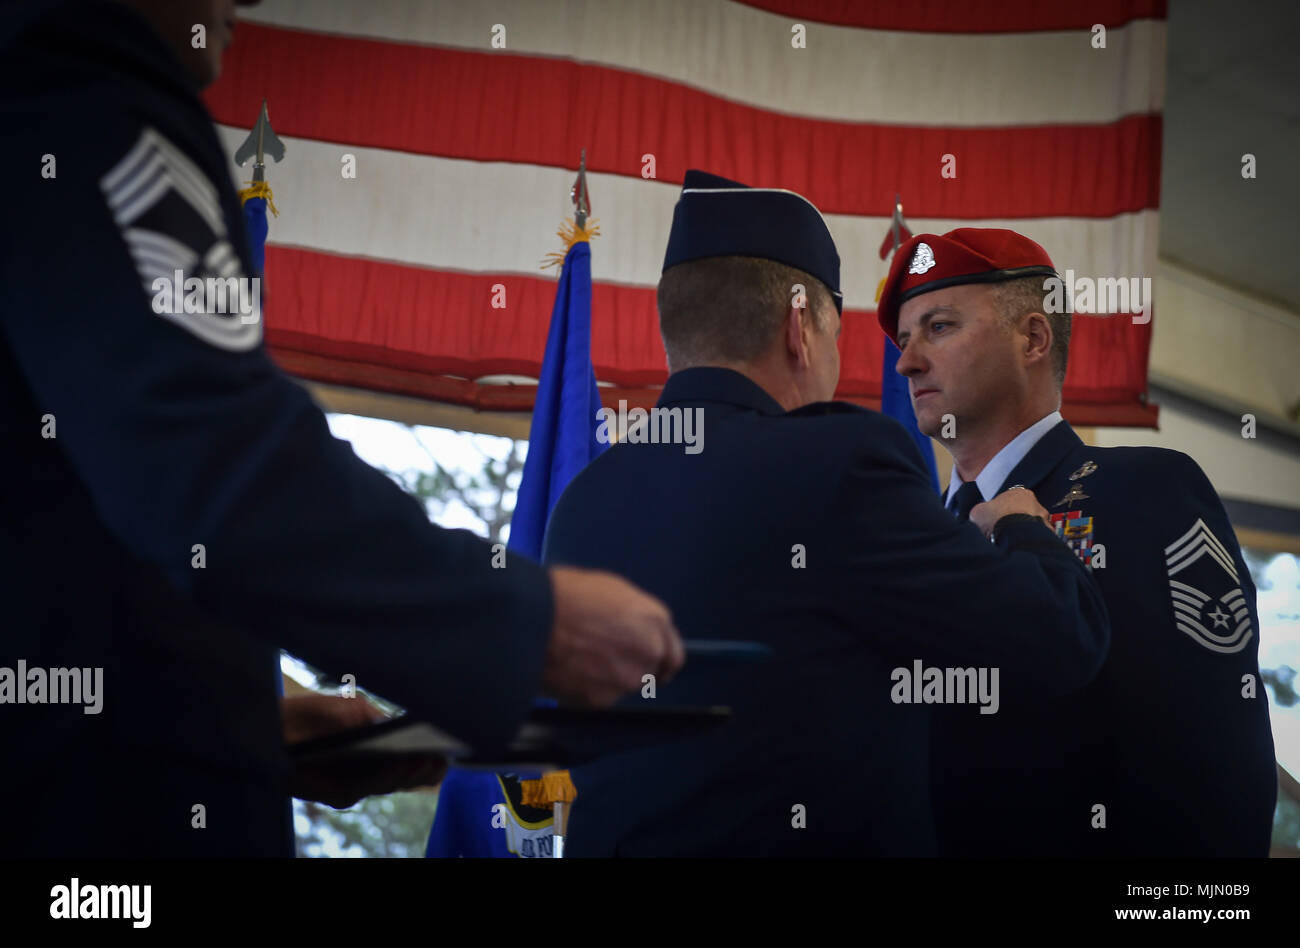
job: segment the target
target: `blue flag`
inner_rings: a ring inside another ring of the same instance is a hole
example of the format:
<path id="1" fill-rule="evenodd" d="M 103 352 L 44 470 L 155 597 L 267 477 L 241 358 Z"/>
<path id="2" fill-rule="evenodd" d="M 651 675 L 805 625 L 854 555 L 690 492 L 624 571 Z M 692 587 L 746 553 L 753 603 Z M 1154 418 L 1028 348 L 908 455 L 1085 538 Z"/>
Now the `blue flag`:
<path id="1" fill-rule="evenodd" d="M 552 508 L 572 478 L 608 446 L 596 441 L 597 413 L 601 406 L 591 355 L 591 285 L 590 248 L 586 241 L 575 242 L 566 255 L 557 290 L 531 424 L 528 452 L 510 528 L 509 549 L 539 560 L 545 529 Z"/>
<path id="2" fill-rule="evenodd" d="M 591 355 L 591 276 L 589 243 L 579 240 L 567 251 L 559 280 L 533 412 L 527 457 L 511 523 L 509 549 L 538 561 L 550 512 L 572 478 L 608 446 L 596 441 L 597 412 L 601 406 Z M 482 857 L 506 858 L 550 854 L 550 819 L 527 811 L 505 789 L 518 787 L 518 779 L 535 779 L 541 775 L 534 772 L 501 776 L 450 768 L 440 787 L 437 809 L 426 852 L 427 858 Z"/>
<path id="3" fill-rule="evenodd" d="M 266 199 L 261 197 L 245 197 L 241 191 L 243 202 L 242 207 L 254 270 L 250 277 L 255 276 L 260 278 L 264 276 L 265 244 L 269 231 Z M 283 679 L 277 662 L 275 678 L 278 692 L 283 697 Z M 260 312 L 260 300 L 258 303 Z"/>
<path id="4" fill-rule="evenodd" d="M 249 241 L 254 273 L 249 276 L 264 277 L 265 242 L 269 232 L 269 227 L 266 214 L 266 199 L 259 197 L 245 197 L 243 201 L 243 213 Z M 284 681 L 277 654 L 277 660 L 274 670 L 274 677 L 277 693 L 282 698 L 284 694 Z M 288 811 L 288 826 L 292 844 L 296 849 L 296 836 L 293 825 L 292 801 L 287 803 Z M 260 313 L 261 300 L 258 304 Z"/>
<path id="5" fill-rule="evenodd" d="M 884 346 L 881 407 L 882 413 L 900 422 L 915 441 L 927 466 L 934 491 L 939 492 L 939 484 L 933 446 L 929 438 L 919 430 L 908 391 L 907 379 L 895 372 L 895 366 L 902 353 L 893 342 L 886 337 Z"/>
<path id="6" fill-rule="evenodd" d="M 243 212 L 250 244 L 251 255 L 255 273 L 259 277 L 264 274 L 265 244 L 269 230 L 266 212 L 267 210 L 266 199 L 261 197 L 248 197 L 243 204 Z"/>

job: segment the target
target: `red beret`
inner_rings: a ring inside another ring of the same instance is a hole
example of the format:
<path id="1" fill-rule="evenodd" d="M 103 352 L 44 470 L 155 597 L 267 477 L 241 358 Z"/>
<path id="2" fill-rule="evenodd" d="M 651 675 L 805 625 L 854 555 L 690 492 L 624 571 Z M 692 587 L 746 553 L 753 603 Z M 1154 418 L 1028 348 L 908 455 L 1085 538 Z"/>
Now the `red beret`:
<path id="1" fill-rule="evenodd" d="M 896 251 L 878 303 L 878 321 L 888 337 L 896 342 L 899 311 L 902 304 L 917 295 L 955 285 L 999 282 L 1031 276 L 1056 276 L 1056 270 L 1048 254 L 1039 244 L 1011 230 L 984 228 L 960 228 L 943 235 L 921 234 L 909 238 Z"/>

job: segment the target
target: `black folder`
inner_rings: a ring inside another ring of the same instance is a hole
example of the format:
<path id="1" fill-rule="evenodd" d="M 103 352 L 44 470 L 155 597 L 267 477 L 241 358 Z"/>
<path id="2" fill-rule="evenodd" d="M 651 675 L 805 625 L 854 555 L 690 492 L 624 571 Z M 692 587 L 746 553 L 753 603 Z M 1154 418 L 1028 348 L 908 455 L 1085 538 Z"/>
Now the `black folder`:
<path id="1" fill-rule="evenodd" d="M 351 759 L 361 762 L 394 755 L 443 755 L 461 768 L 497 771 L 524 767 L 542 769 L 571 767 L 610 754 L 664 742 L 698 736 L 724 723 L 732 716 L 729 707 L 684 707 L 590 710 L 553 707 L 536 709 L 504 752 L 485 755 L 427 721 L 404 715 L 390 720 L 290 745 L 289 752 L 295 762 L 336 765 Z"/>

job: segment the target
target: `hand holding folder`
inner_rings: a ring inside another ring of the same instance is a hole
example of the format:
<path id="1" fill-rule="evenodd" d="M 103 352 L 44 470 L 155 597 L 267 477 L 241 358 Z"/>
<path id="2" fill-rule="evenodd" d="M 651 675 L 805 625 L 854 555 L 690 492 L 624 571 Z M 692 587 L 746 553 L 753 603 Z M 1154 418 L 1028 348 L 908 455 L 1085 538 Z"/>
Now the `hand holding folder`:
<path id="1" fill-rule="evenodd" d="M 295 759 L 289 790 L 294 797 L 323 803 L 338 809 L 349 807 L 365 797 L 438 784 L 447 770 L 447 758 L 440 754 L 421 751 L 406 754 L 345 759 L 335 758 Z M 282 720 L 286 745 L 292 747 L 300 743 L 369 727 L 387 720 L 387 715 L 363 697 L 353 698 L 311 693 L 284 697 L 282 701 Z"/>

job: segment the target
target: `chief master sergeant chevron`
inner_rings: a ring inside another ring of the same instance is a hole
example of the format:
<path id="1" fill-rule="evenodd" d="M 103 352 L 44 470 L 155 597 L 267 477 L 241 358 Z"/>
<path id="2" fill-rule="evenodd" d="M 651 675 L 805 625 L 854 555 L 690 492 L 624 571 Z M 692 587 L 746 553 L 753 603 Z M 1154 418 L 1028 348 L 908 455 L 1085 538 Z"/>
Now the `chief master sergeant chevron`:
<path id="1" fill-rule="evenodd" d="M 953 855 L 1266 856 L 1277 789 L 1267 698 L 1259 679 L 1255 590 L 1222 504 L 1196 462 L 1182 453 L 1151 447 L 1096 448 L 1085 445 L 1059 413 L 1071 328 L 1070 313 L 1048 314 L 1055 268 L 1043 247 L 1010 230 L 962 228 L 943 235 L 919 234 L 899 247 L 880 297 L 879 322 L 902 349 L 896 371 L 907 377 L 919 427 L 930 436 L 942 436 L 945 416 L 951 415 L 956 437 L 944 438 L 956 462 L 946 499 L 960 520 L 970 505 L 1017 484 L 1033 490 L 1066 541 L 1087 562 L 1106 600 L 1113 628 L 1110 653 L 1096 681 L 1066 698 L 1025 702 L 1008 695 L 998 716 L 980 716 L 949 707 L 936 713 L 932 772 L 940 852 Z"/>
<path id="2" fill-rule="evenodd" d="M 214 78 L 234 24 L 233 0 L 72 0 L 5 7 L 0 22 L 0 178 L 7 186 L 0 238 L 0 425 L 0 600 L 5 608 L 0 667 L 103 669 L 102 712 L 64 704 L 0 704 L 0 856 L 293 855 L 282 726 L 275 685 L 280 647 L 405 707 L 479 748 L 497 749 L 515 733 L 540 690 L 599 705 L 610 703 L 654 667 L 671 676 L 682 661 L 680 643 L 664 605 L 611 575 L 541 568 L 518 557 L 494 570 L 489 546 L 467 532 L 437 530 L 419 505 L 332 436 L 320 409 L 273 364 L 262 341 L 262 322 L 227 312 L 161 313 L 150 307 L 153 281 L 181 269 L 191 277 L 252 275 L 248 242 L 229 167 L 197 90 Z M 193 25 L 206 27 L 207 46 L 190 45 Z"/>
<path id="3" fill-rule="evenodd" d="M 572 770 L 577 793 L 565 855 L 926 855 L 934 849 L 928 801 L 928 707 L 898 703 L 895 670 L 914 666 L 1000 669 L 1002 690 L 1078 688 L 1098 669 L 1109 637 L 1103 606 L 1084 568 L 1038 518 L 1041 508 L 1026 490 L 995 498 L 974 515 L 997 536 L 993 545 L 973 525 L 956 523 L 941 507 L 915 444 L 897 421 L 832 399 L 839 379 L 840 261 L 830 231 L 815 205 L 796 193 L 774 188 L 752 188 L 702 172 L 688 171 L 676 206 L 657 297 L 670 374 L 658 406 L 702 415 L 706 436 L 698 453 L 681 443 L 619 443 L 574 478 L 552 513 L 543 561 L 619 570 L 669 603 L 681 627 L 700 637 L 759 641 L 774 649 L 774 659 L 758 667 L 690 667 L 672 686 L 626 700 L 632 705 L 725 704 L 734 707 L 734 721 L 701 738 L 615 756 Z"/>

